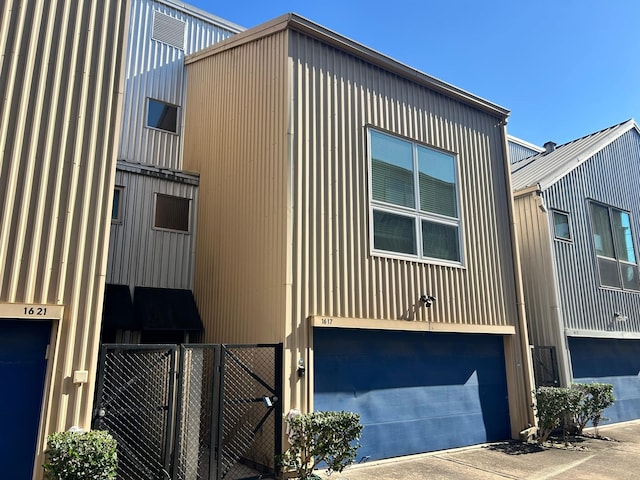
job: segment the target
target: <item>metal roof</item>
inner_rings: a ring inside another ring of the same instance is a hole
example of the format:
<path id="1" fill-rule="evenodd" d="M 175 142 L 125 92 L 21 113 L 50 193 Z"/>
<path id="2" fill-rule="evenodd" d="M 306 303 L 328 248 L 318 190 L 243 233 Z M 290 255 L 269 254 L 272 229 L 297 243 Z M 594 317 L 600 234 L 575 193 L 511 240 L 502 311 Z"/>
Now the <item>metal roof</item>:
<path id="1" fill-rule="evenodd" d="M 335 47 L 416 83 L 424 85 L 440 93 L 498 117 L 503 120 L 509 116 L 510 111 L 505 108 L 427 74 L 391 58 L 294 13 L 288 13 L 240 33 L 209 47 L 187 56 L 185 60 L 185 65 L 189 65 L 209 56 L 259 39 L 286 29 L 298 31 Z"/>
<path id="2" fill-rule="evenodd" d="M 635 120 L 631 119 L 557 147 L 551 152 L 545 151 L 512 164 L 512 185 L 514 192 L 538 185 L 539 190 L 544 190 L 555 183 L 578 166 L 628 131 L 635 128 L 640 134 L 640 130 Z"/>

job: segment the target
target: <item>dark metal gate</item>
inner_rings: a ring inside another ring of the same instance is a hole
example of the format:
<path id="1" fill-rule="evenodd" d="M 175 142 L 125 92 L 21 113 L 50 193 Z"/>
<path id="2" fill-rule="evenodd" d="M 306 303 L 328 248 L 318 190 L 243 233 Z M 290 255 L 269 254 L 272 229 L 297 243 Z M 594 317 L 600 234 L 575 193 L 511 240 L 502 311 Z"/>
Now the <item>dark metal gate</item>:
<path id="1" fill-rule="evenodd" d="M 532 355 L 534 371 L 536 386 L 559 386 L 559 373 L 558 369 L 556 351 L 554 346 L 536 346 L 532 348 Z"/>
<path id="2" fill-rule="evenodd" d="M 282 345 L 131 345 L 102 345 L 94 422 L 94 428 L 108 430 L 118 442 L 118 480 L 176 480 L 273 478 L 275 474 L 275 461 L 281 437 L 281 387 Z"/>

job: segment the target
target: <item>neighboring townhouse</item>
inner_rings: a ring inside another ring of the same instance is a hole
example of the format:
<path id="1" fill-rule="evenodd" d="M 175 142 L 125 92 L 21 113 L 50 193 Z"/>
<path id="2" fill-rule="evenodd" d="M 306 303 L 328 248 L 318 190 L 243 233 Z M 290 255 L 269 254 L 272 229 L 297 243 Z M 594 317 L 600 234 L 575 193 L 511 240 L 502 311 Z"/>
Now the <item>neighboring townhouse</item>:
<path id="1" fill-rule="evenodd" d="M 295 14 L 287 14 L 187 57 L 187 90 L 183 169 L 199 173 L 194 295 L 204 324 L 206 343 L 284 343 L 283 411 L 346 410 L 360 413 L 364 426 L 359 455 L 372 460 L 514 437 L 534 422 L 531 406 L 532 374 L 513 229 L 513 217 L 505 126 L 508 110 L 402 64 Z"/>
<path id="2" fill-rule="evenodd" d="M 185 83 L 184 57 L 243 30 L 238 26 L 181 2 L 162 0 L 132 0 L 126 57 L 123 108 L 110 233 L 103 333 L 103 342 L 144 343 L 179 343 L 194 341 L 203 327 L 191 292 L 195 256 L 194 245 L 199 177 L 196 173 L 183 171 L 182 152 Z"/>
<path id="3" fill-rule="evenodd" d="M 530 340 L 533 344 L 537 384 L 568 385 L 572 382 L 605 382 L 614 384 L 615 404 L 604 413 L 613 422 L 640 418 L 640 281 L 638 267 L 638 237 L 640 230 L 640 132 L 634 120 L 630 120 L 560 146 L 548 141 L 543 152 L 512 165 L 512 180 Z"/>
<path id="4" fill-rule="evenodd" d="M 510 162 L 512 164 L 529 157 L 535 155 L 544 151 L 545 149 L 510 135 L 507 136 Z"/>
<path id="5" fill-rule="evenodd" d="M 122 72 L 129 2 L 122 0 L 101 1 L 45 2 L 8 1 L 0 3 L 0 381 L 4 388 L 0 400 L 0 477 L 15 480 L 42 479 L 46 435 L 75 426 L 90 428 L 104 293 L 109 223 L 118 142 L 122 91 Z"/>

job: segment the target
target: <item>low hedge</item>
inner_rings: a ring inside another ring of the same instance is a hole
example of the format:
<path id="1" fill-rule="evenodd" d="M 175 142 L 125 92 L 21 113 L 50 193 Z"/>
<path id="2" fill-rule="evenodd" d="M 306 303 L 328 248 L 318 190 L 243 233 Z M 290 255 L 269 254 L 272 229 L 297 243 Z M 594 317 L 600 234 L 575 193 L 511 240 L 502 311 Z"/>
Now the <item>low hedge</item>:
<path id="1" fill-rule="evenodd" d="M 54 433 L 47 437 L 46 463 L 44 464 L 45 478 L 49 480 L 114 480 L 116 476 L 117 464 L 116 441 L 109 433 L 97 430 L 86 432 L 77 432 L 73 431 Z"/>

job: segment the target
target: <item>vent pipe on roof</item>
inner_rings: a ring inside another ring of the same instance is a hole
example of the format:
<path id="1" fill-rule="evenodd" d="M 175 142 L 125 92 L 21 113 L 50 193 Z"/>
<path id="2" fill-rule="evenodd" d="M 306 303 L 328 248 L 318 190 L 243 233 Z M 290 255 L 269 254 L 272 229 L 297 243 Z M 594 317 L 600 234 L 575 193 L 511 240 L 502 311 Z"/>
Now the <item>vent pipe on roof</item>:
<path id="1" fill-rule="evenodd" d="M 545 153 L 549 153 L 553 152 L 556 148 L 557 143 L 550 141 L 548 141 L 543 145 L 545 149 Z"/>

